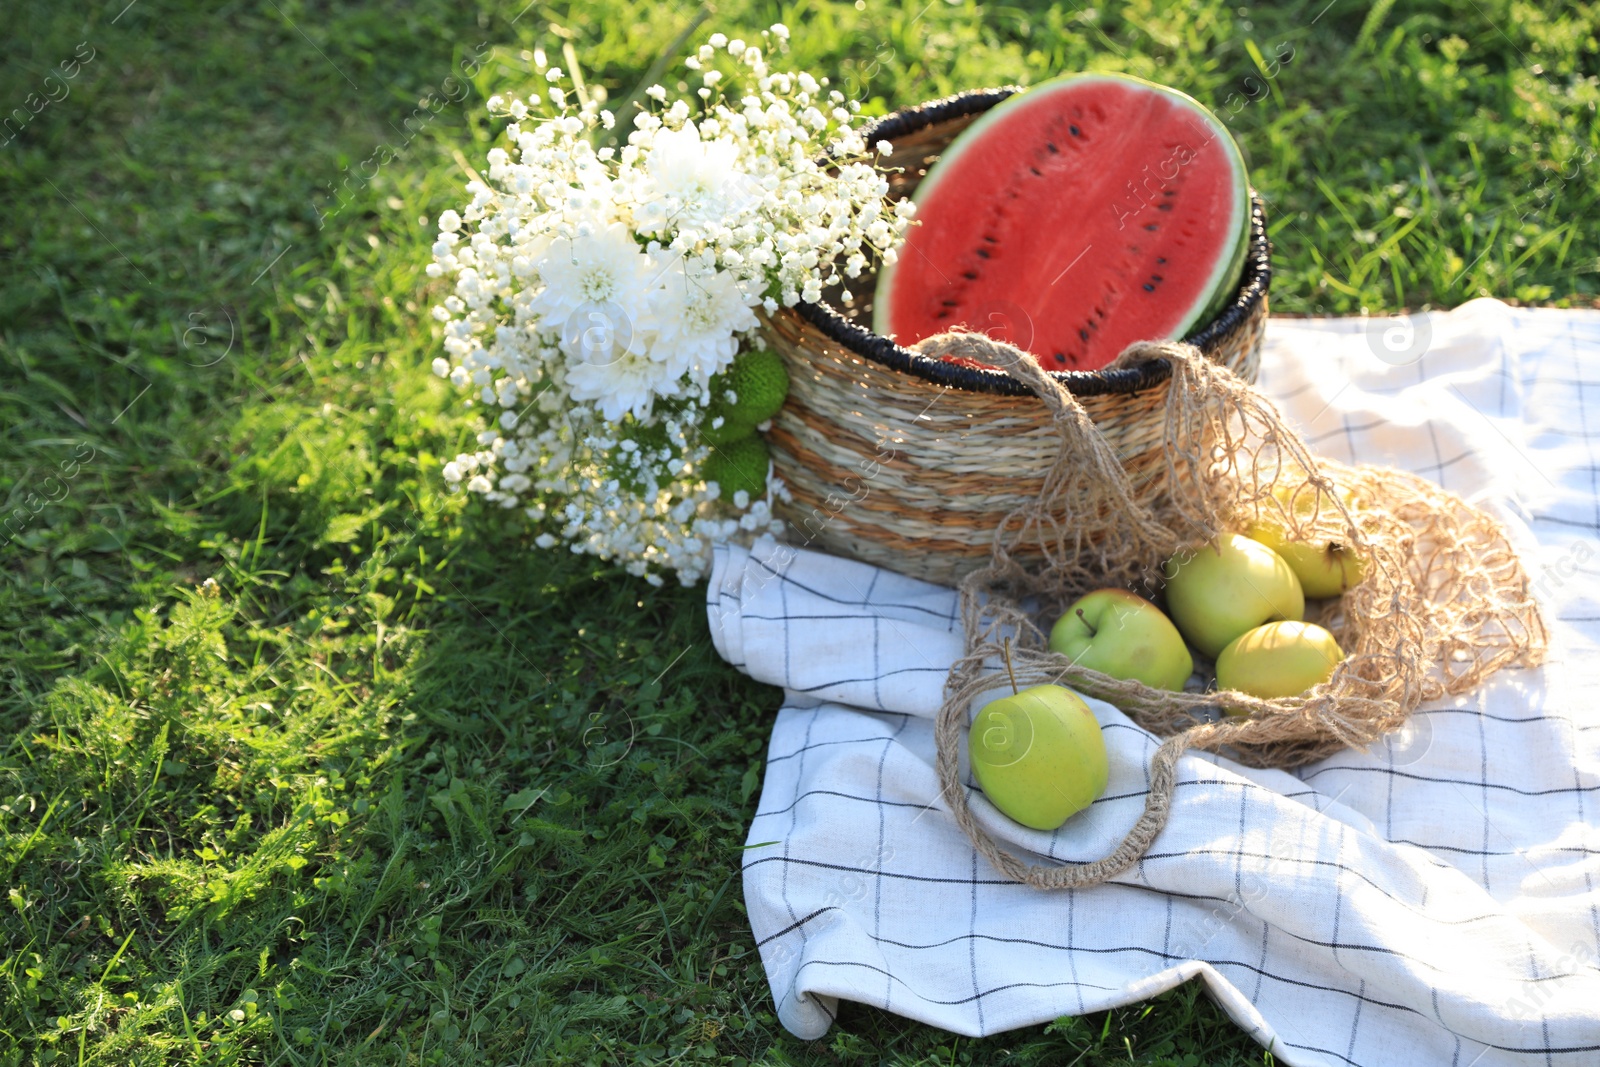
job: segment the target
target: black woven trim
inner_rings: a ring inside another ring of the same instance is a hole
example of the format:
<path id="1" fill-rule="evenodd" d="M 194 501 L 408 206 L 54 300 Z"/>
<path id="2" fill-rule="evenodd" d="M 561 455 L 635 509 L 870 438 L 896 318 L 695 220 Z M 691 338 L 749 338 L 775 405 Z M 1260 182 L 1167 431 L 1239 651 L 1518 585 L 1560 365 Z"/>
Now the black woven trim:
<path id="1" fill-rule="evenodd" d="M 933 125 L 985 112 L 1003 100 L 1024 90 L 1016 85 L 991 89 L 969 91 L 894 112 L 882 118 L 862 131 L 862 136 L 869 146 L 880 140 L 893 141 Z"/>
<path id="2" fill-rule="evenodd" d="M 975 392 L 1014 396 L 1031 396 L 1028 388 L 1005 373 L 923 356 L 853 322 L 827 303 L 797 304 L 793 310 L 827 337 L 868 360 L 941 386 Z M 1251 244 L 1235 300 L 1201 329 L 1183 339 L 1205 351 L 1247 326 L 1248 320 L 1269 292 L 1271 279 L 1270 246 L 1261 199 L 1252 192 Z M 938 123 L 979 113 L 1019 91 L 1013 87 L 968 92 L 893 113 L 863 132 L 868 143 L 895 139 Z M 1075 397 L 1132 393 L 1167 380 L 1172 370 L 1166 360 L 1155 360 L 1136 367 L 1111 371 L 1051 371 L 1051 375 Z"/>

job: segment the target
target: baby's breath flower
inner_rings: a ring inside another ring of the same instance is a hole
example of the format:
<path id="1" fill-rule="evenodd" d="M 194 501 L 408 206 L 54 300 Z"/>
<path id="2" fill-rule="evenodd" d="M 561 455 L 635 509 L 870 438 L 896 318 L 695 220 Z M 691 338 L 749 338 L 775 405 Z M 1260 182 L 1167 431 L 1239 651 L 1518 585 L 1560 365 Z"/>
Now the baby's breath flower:
<path id="1" fill-rule="evenodd" d="M 505 145 L 487 152 L 487 180 L 468 184 L 469 204 L 440 214 L 429 277 L 451 276 L 455 287 L 430 313 L 443 324 L 443 350 L 431 367 L 484 412 L 475 447 L 443 464 L 442 479 L 543 526 L 533 543 L 599 556 L 658 586 L 669 571 L 688 585 L 706 574 L 713 542 L 781 531 L 770 504 L 788 493 L 774 477 L 766 497 L 724 493 L 701 475 L 710 454 L 699 427 L 721 428 L 710 384 L 757 331 L 756 311 L 820 300 L 824 288 L 861 275 L 874 253 L 890 262 L 912 216 L 909 201 L 887 206 L 888 182 L 869 160 L 890 150 L 885 142 L 868 147 L 855 123 L 857 105 L 806 72 L 773 71 L 763 47 L 717 33 L 683 61 L 700 76 L 701 87 L 671 102 L 666 87 L 650 86 L 621 146 L 596 148 L 590 140 L 617 123 L 595 86 L 580 107 L 569 97 L 561 68 L 545 70 L 549 89 L 526 100 L 494 96 L 490 112 L 509 115 Z M 781 54 L 790 32 L 777 23 L 761 39 Z M 736 61 L 733 74 L 713 67 L 719 52 Z"/>

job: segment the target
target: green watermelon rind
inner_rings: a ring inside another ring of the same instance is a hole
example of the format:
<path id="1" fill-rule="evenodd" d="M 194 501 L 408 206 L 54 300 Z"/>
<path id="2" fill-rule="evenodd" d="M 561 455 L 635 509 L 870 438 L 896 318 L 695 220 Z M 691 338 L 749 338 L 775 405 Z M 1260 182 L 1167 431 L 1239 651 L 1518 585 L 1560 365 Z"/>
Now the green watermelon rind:
<path id="1" fill-rule="evenodd" d="M 1251 206 L 1248 174 L 1241 150 L 1231 134 L 1211 110 L 1183 91 L 1132 75 L 1115 72 L 1079 72 L 1051 78 L 992 107 L 957 136 L 920 183 L 917 192 L 924 194 L 938 188 L 947 169 L 941 164 L 958 156 L 980 140 L 986 129 L 1011 111 L 1039 99 L 1041 92 L 1074 84 L 1097 82 L 1136 86 L 1164 93 L 1186 106 L 1223 142 L 1233 170 L 1238 196 L 1238 211 L 1232 244 L 1215 259 L 1203 299 L 1195 302 L 1186 318 L 1173 330 L 1177 338 L 1188 336 L 1197 325 L 1212 318 L 1234 295 L 1242 277 L 1251 235 Z M 895 328 L 889 318 L 889 297 L 897 264 L 885 263 L 879 270 L 874 299 L 873 329 L 879 335 L 892 336 Z"/>
<path id="2" fill-rule="evenodd" d="M 1234 303 L 1238 297 L 1250 251 L 1253 237 L 1253 208 L 1250 191 L 1247 187 L 1244 193 L 1244 209 L 1245 215 L 1233 260 L 1227 274 L 1222 278 L 1209 303 L 1199 320 L 1201 324 L 1208 323 Z"/>

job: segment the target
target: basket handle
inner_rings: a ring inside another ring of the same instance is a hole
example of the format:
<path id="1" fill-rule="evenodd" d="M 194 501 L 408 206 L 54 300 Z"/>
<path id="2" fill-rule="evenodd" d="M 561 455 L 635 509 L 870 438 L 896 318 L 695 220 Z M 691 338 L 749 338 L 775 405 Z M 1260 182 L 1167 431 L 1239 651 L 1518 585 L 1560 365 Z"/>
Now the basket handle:
<path id="1" fill-rule="evenodd" d="M 915 349 L 928 357 L 958 356 L 992 365 L 1026 386 L 1050 409 L 1058 437 L 1057 453 L 1037 497 L 1017 507 L 1002 520 L 995 533 L 992 558 L 1008 578 L 1018 577 L 1011 562 L 1012 548 L 1034 539 L 1047 562 L 1046 572 L 1071 583 L 1074 579 L 1091 580 L 1095 576 L 1078 565 L 1086 552 L 1096 554 L 1081 522 L 1065 526 L 1062 519 L 1109 505 L 1117 516 L 1119 558 L 1164 559 L 1179 547 L 1180 537 L 1139 499 L 1122 458 L 1079 401 L 1028 352 L 980 333 L 957 330 L 926 338 Z M 1208 458 L 1195 453 L 1191 442 L 1200 439 L 1192 420 L 1214 422 L 1225 417 L 1227 403 L 1242 383 L 1221 381 L 1209 371 L 1218 369 L 1194 346 L 1175 342 L 1138 342 L 1125 349 L 1107 369 L 1126 369 L 1159 360 L 1172 368 L 1164 426 L 1163 446 L 1168 457 L 1167 478 L 1173 489 L 1168 507 L 1194 533 L 1180 540 L 1208 541 L 1217 535 L 1214 508 L 1203 505 L 1209 492 L 1204 478 Z M 1095 559 L 1094 573 L 1111 573 L 1110 559 Z"/>

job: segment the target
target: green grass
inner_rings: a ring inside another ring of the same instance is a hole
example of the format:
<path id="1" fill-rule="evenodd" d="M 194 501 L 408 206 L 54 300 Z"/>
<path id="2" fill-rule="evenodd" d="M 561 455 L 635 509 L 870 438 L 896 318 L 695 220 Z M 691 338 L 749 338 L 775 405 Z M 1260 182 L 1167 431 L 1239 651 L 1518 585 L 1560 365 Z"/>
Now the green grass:
<path id="1" fill-rule="evenodd" d="M 461 198 L 462 170 L 489 146 L 482 99 L 526 83 L 527 51 L 576 45 L 586 77 L 623 94 L 694 10 L 650 3 L 367 3 L 42 0 L 8 5 L 0 109 L 30 108 L 0 149 L 0 414 L 0 630 L 0 884 L 0 1063 L 217 1064 L 637 1062 L 1259 1064 L 1264 1057 L 1192 986 L 1132 1008 L 974 1042 L 852 1005 L 827 1040 L 808 1046 L 778 1027 L 742 908 L 738 867 L 778 693 L 723 666 L 710 647 L 699 590 L 655 590 L 569 553 L 535 551 L 531 532 L 441 491 L 440 466 L 474 431 L 426 368 L 435 354 L 425 221 Z M 1241 139 L 1272 215 L 1277 311 L 1340 313 L 1458 303 L 1480 294 L 1586 306 L 1600 291 L 1596 6 L 1486 1 L 1291 5 L 977 5 L 967 0 L 778 4 L 725 0 L 716 25 L 749 33 L 782 16 L 795 30 L 800 60 L 861 93 L 871 109 L 1083 67 L 1123 69 L 1176 84 L 1219 109 Z M 469 88 L 445 82 L 485 42 L 495 54 Z M 45 79 L 83 43 L 94 51 L 70 81 Z"/>

